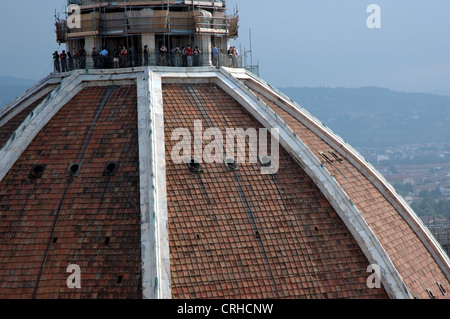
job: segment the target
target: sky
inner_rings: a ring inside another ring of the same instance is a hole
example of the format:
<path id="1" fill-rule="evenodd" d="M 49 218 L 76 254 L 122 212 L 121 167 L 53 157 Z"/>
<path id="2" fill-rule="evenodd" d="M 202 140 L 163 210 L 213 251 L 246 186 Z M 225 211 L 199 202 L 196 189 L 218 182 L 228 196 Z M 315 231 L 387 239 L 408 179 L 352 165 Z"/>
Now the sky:
<path id="1" fill-rule="evenodd" d="M 261 77 L 274 87 L 352 87 L 375 86 L 405 92 L 444 93 L 450 95 L 450 0 L 444 0 L 266 0 L 228 0 L 227 5 L 231 13 L 237 7 L 240 18 L 240 37 L 234 43 L 241 52 L 250 50 L 250 31 L 253 62 L 259 64 Z M 38 80 L 49 74 L 52 69 L 51 52 L 64 49 L 56 43 L 54 28 L 54 12 L 64 12 L 65 0 L 16 0 L 3 2 L 0 14 L 0 36 L 2 43 L 0 50 L 0 75 L 12 76 Z M 380 9 L 381 28 L 370 29 L 367 25 L 367 20 L 371 14 L 366 11 L 369 4 L 377 4 Z"/>

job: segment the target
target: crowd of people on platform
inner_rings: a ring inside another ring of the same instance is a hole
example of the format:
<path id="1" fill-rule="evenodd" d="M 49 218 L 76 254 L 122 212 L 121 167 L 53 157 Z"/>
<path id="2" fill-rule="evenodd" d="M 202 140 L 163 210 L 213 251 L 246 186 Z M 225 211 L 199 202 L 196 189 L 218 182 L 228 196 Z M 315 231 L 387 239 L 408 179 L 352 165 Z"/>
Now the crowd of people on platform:
<path id="1" fill-rule="evenodd" d="M 68 52 L 64 50 L 59 54 L 57 50 L 53 54 L 54 71 L 55 73 L 71 71 L 73 70 L 86 68 L 86 52 L 82 46 L 79 50 L 74 49 L 72 53 Z"/>
<path id="2" fill-rule="evenodd" d="M 161 45 L 159 51 L 159 58 L 158 65 L 163 66 L 186 67 L 197 67 L 201 65 L 200 58 L 202 52 L 197 46 L 193 50 L 190 45 L 180 47 L 178 46 L 170 50 L 170 53 L 165 45 Z"/>
<path id="3" fill-rule="evenodd" d="M 233 68 L 237 68 L 239 67 L 238 62 L 238 58 L 239 54 L 238 51 L 235 46 L 231 46 L 228 50 L 227 53 L 228 59 L 231 61 L 228 61 L 230 63 L 226 63 L 227 61 L 222 61 L 220 60 L 221 56 L 221 53 L 219 47 L 218 49 L 216 44 L 211 50 L 212 57 L 212 61 L 214 66 L 222 66 L 220 65 L 228 66 Z"/>
<path id="4" fill-rule="evenodd" d="M 112 56 L 104 46 L 100 52 L 96 47 L 92 48 L 90 55 L 92 58 L 94 68 L 102 69 L 111 68 L 122 68 L 132 66 L 149 66 L 151 54 L 149 48 L 146 44 L 141 55 L 134 55 L 131 49 L 128 49 L 124 46 L 115 49 Z M 178 46 L 169 51 L 165 45 L 161 45 L 159 51 L 159 56 L 155 56 L 153 60 L 156 65 L 162 66 L 185 67 L 197 67 L 202 65 L 201 60 L 201 56 L 202 52 L 197 45 L 193 50 L 190 45 L 180 47 Z M 82 46 L 79 50 L 73 49 L 72 53 L 63 50 L 60 54 L 57 50 L 53 53 L 54 73 L 66 72 L 79 69 L 86 69 L 87 54 Z M 228 49 L 227 54 L 229 61 L 220 61 L 222 54 L 215 44 L 211 49 L 211 57 L 214 66 L 226 65 L 235 68 L 239 67 L 237 58 L 239 55 L 237 49 L 233 46 Z"/>
<path id="5" fill-rule="evenodd" d="M 119 48 L 115 49 L 112 56 L 110 54 L 106 48 L 104 48 L 99 52 L 96 47 L 92 48 L 90 55 L 92 58 L 94 68 L 102 69 L 105 68 L 121 68 L 131 66 L 131 61 L 127 58 L 130 56 L 131 50 L 127 50 L 125 46 L 120 46 Z M 56 51 L 53 53 L 54 73 L 65 72 L 80 69 L 86 69 L 87 53 L 82 46 L 79 50 L 74 49 L 72 54 L 63 50 L 61 54 Z"/>

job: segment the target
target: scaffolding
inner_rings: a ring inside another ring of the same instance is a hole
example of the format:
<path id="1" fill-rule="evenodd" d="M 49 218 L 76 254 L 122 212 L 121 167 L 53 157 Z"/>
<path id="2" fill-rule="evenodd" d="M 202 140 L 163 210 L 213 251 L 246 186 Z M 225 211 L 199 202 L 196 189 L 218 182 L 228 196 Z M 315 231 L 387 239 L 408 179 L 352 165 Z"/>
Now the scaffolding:
<path id="1" fill-rule="evenodd" d="M 146 64 L 160 64 L 160 49 L 164 46 L 169 54 L 173 55 L 177 47 L 189 46 L 193 49 L 197 46 L 201 54 L 199 66 L 212 65 L 212 48 L 216 44 L 221 53 L 220 65 L 228 67 L 244 67 L 258 75 L 260 66 L 248 62 L 246 53 L 242 56 L 235 57 L 226 53 L 230 45 L 229 40 L 238 37 L 239 23 L 239 18 L 237 9 L 233 14 L 227 14 L 225 0 L 166 0 L 154 1 L 120 0 L 116 2 L 110 2 L 106 0 L 68 0 L 68 5 L 76 5 L 76 15 L 72 16 L 73 12 L 66 12 L 65 19 L 56 18 L 56 26 L 57 42 L 66 43 L 67 51 L 74 54 L 82 49 L 86 52 L 87 68 L 95 68 L 99 64 L 94 62 L 99 50 L 106 49 L 110 54 L 125 46 L 132 60 L 128 65 L 134 66 Z M 73 21 L 74 16 L 78 22 L 75 27 L 69 29 L 67 21 Z M 105 65 L 112 67 L 113 63 L 106 59 Z M 166 59 L 168 65 L 175 65 L 170 59 Z M 111 55 L 108 59 L 114 59 Z"/>
<path id="2" fill-rule="evenodd" d="M 81 4 L 80 28 L 68 29 L 66 21 L 71 17 L 69 12 L 65 20 L 57 20 L 56 25 L 58 42 L 64 43 L 72 39 L 82 38 L 90 36 L 99 36 L 104 38 L 118 36 L 127 36 L 136 34 L 149 33 L 161 35 L 183 35 L 190 36 L 198 34 L 206 34 L 223 37 L 234 38 L 238 36 L 238 16 L 227 16 L 223 11 L 225 7 L 224 1 L 177 1 L 173 0 L 157 1 L 136 1 L 130 0 L 118 2 L 113 5 L 107 2 L 70 0 L 69 4 Z"/>

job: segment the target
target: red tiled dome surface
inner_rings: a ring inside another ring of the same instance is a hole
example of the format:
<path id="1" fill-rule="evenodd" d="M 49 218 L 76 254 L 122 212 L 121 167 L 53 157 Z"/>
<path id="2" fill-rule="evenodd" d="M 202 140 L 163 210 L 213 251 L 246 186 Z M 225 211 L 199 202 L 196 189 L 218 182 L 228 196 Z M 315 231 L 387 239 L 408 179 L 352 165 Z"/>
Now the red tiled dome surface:
<path id="1" fill-rule="evenodd" d="M 388 298 L 384 289 L 374 290 L 367 287 L 366 282 L 368 275 L 366 269 L 369 263 L 347 229 L 334 210 L 316 186 L 295 161 L 283 150 L 280 157 L 280 171 L 275 175 L 261 175 L 259 164 L 242 164 L 238 172 L 228 172 L 223 164 L 204 164 L 202 174 L 190 173 L 185 166 L 167 162 L 167 182 L 171 260 L 172 293 L 175 298 Z M 170 141 L 171 131 L 183 126 L 193 131 L 194 120 L 203 119 L 204 130 L 212 125 L 224 132 L 228 128 L 258 128 L 263 127 L 235 101 L 215 85 L 188 85 L 169 84 L 163 85 L 167 158 L 175 142 Z"/>
<path id="2" fill-rule="evenodd" d="M 137 132 L 136 87 L 102 87 L 85 89 L 67 104 L 43 129 L 0 183 L 0 298 L 141 298 L 139 185 Z M 81 267 L 82 290 L 70 290 L 65 282 L 70 274 L 66 272 L 68 264 L 77 264 Z M 120 168 L 115 176 L 103 176 L 106 162 L 119 161 Z M 29 174 L 34 164 L 47 164 L 42 178 L 30 179 Z M 70 163 L 81 163 L 82 167 L 78 176 L 71 179 L 67 174 Z M 118 283 L 118 277 L 122 275 L 122 283 Z"/>

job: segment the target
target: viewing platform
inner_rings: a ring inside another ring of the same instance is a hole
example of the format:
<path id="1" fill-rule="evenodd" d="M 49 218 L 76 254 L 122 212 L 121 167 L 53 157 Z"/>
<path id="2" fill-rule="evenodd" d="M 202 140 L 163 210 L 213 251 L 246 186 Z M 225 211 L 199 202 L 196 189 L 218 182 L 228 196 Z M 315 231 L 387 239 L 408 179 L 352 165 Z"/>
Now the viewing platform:
<path id="1" fill-rule="evenodd" d="M 129 1 L 103 2 L 88 0 L 68 0 L 68 11 L 64 18 L 57 17 L 55 22 L 57 43 L 66 44 L 66 52 L 71 53 L 84 50 L 86 54 L 86 67 L 93 68 L 97 66 L 91 53 L 94 48 L 98 51 L 105 49 L 112 55 L 115 50 L 122 47 L 126 47 L 129 54 L 127 66 L 154 65 L 176 66 L 169 56 L 164 63 L 159 56 L 160 47 L 165 46 L 169 55 L 177 47 L 181 48 L 189 46 L 193 49 L 197 46 L 202 53 L 198 62 L 197 66 L 206 66 L 213 65 L 212 49 L 215 44 L 222 54 L 228 52 L 230 45 L 230 39 L 238 38 L 239 20 L 238 13 L 228 14 L 225 1 Z M 221 66 L 238 66 L 231 60 L 229 64 L 225 55 L 221 60 Z M 150 61 L 146 62 L 145 51 L 149 53 Z M 106 65 L 114 65 L 108 59 Z"/>

